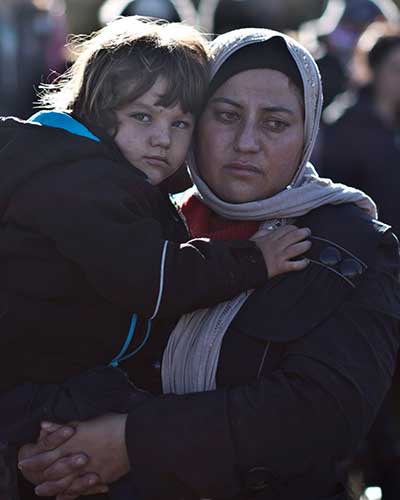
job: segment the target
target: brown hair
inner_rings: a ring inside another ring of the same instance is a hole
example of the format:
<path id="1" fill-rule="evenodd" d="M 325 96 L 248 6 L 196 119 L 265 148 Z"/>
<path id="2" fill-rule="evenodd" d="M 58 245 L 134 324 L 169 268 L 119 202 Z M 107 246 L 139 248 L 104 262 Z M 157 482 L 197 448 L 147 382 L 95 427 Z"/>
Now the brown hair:
<path id="1" fill-rule="evenodd" d="M 77 118 L 109 130 L 117 130 L 116 110 L 147 92 L 161 75 L 167 82 L 166 91 L 158 103 L 166 108 L 180 103 L 183 111 L 197 115 L 201 109 L 208 82 L 208 51 L 205 38 L 194 28 L 178 23 L 169 23 L 134 16 L 117 19 L 88 38 L 77 37 L 72 47 L 78 57 L 68 71 L 59 77 L 54 84 L 42 86 L 39 103 L 40 107 L 74 114 Z"/>

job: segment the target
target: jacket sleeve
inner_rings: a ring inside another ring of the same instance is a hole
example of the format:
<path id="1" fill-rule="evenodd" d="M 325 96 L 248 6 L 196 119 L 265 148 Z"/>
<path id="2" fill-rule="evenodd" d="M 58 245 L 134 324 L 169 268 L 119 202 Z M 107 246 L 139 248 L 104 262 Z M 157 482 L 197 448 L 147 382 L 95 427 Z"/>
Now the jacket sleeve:
<path id="1" fill-rule="evenodd" d="M 349 455 L 371 425 L 391 380 L 399 341 L 398 328 L 399 309 L 398 260 L 397 246 L 389 231 L 378 251 L 378 266 L 369 268 L 357 289 L 331 316 L 306 335 L 287 344 L 280 364 L 270 375 L 243 386 L 181 396 L 167 395 L 148 402 L 127 418 L 126 436 L 133 480 L 146 498 L 190 498 L 192 493 L 202 497 L 231 497 L 251 490 L 264 489 L 264 498 L 276 499 L 280 491 L 292 483 L 313 485 L 315 494 L 319 478 L 317 472 L 323 466 L 332 470 L 339 460 Z M 302 498 L 293 492 L 284 498 Z"/>
<path id="2" fill-rule="evenodd" d="M 148 192 L 155 189 L 139 177 L 129 190 L 109 174 L 82 181 L 70 179 L 70 175 L 53 175 L 48 175 L 18 192 L 6 216 L 8 221 L 40 234 L 52 245 L 56 245 L 58 252 L 81 270 L 86 278 L 99 294 L 112 302 L 146 317 L 171 317 L 200 308 L 209 306 L 230 298 L 243 291 L 263 284 L 267 278 L 267 269 L 261 252 L 253 242 L 247 241 L 226 242 L 203 240 L 193 240 L 182 244 L 166 240 L 161 222 L 156 218 L 154 205 L 150 201 L 154 195 Z M 76 169 L 96 169 L 88 162 Z M 171 210 L 166 203 L 160 210 Z"/>

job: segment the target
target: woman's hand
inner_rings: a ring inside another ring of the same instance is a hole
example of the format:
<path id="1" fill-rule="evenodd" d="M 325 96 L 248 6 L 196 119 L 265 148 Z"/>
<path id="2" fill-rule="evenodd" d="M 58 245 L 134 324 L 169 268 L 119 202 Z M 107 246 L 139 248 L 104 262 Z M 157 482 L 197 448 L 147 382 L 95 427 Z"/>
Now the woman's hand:
<path id="1" fill-rule="evenodd" d="M 273 277 L 286 272 L 303 270 L 309 263 L 308 259 L 304 258 L 291 260 L 305 253 L 311 246 L 311 242 L 305 239 L 311 235 L 310 229 L 306 228 L 300 229 L 293 225 L 286 225 L 266 234 L 261 234 L 252 238 L 262 252 L 266 263 L 269 278 Z"/>
<path id="2" fill-rule="evenodd" d="M 97 474 L 89 473 L 82 476 L 82 468 L 88 463 L 88 458 L 84 453 L 74 454 L 61 459 L 62 455 L 59 447 L 69 439 L 74 434 L 75 430 L 73 427 L 65 426 L 47 422 L 43 422 L 41 432 L 37 443 L 24 445 L 19 451 L 18 457 L 19 463 L 19 468 L 26 479 L 33 484 L 38 485 L 45 482 L 47 477 L 46 473 L 46 469 L 57 462 L 56 470 L 59 480 L 46 483 L 42 489 L 41 485 L 36 491 L 41 495 L 47 496 L 64 492 L 68 487 L 68 492 L 73 491 L 83 495 L 90 494 L 104 493 L 108 491 L 108 487 L 102 484 Z M 71 500 L 79 495 L 77 495 L 66 497 L 60 496 L 58 500 Z"/>
<path id="3" fill-rule="evenodd" d="M 125 442 L 125 429 L 126 415 L 115 414 L 103 416 L 89 421 L 74 424 L 75 432 L 67 441 L 61 434 L 65 428 L 56 429 L 54 433 L 45 437 L 45 445 L 40 441 L 35 445 L 27 445 L 21 449 L 19 457 L 19 466 L 25 477 L 36 484 L 41 483 L 35 490 L 38 495 L 45 496 L 58 495 L 58 500 L 75 498 L 80 494 L 91 494 L 106 491 L 104 485 L 117 480 L 129 471 L 129 462 Z"/>

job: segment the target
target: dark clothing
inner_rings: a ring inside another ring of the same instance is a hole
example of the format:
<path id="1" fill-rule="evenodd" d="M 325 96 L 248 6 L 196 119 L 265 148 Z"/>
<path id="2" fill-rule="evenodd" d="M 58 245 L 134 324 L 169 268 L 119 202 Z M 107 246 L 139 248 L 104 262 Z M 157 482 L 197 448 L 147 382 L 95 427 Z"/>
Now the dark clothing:
<path id="1" fill-rule="evenodd" d="M 32 486 L 25 482 L 19 482 L 22 489 L 20 498 L 18 494 L 16 467 L 16 456 L 18 448 L 23 444 L 36 440 L 40 423 L 44 420 L 62 423 L 93 418 L 108 412 L 127 413 L 149 398 L 149 394 L 136 388 L 122 371 L 113 367 L 101 367 L 72 378 L 62 384 L 45 384 L 41 385 L 28 383 L 20 385 L 12 390 L 3 392 L 1 396 L 0 429 L 0 500 L 25 500 L 37 498 L 34 494 Z M 111 490 L 114 499 L 122 500 L 126 497 L 116 495 L 112 485 Z"/>
<path id="2" fill-rule="evenodd" d="M 367 192 L 377 204 L 380 218 L 391 225 L 395 234 L 400 235 L 400 199 L 398 191 L 400 180 L 400 129 L 389 128 L 380 118 L 374 108 L 371 88 L 365 88 L 348 103 L 334 123 L 324 129 L 322 153 L 321 175 L 330 177 L 334 180 L 355 186 Z M 351 467 L 361 469 L 366 485 L 380 485 L 385 500 L 398 500 L 400 493 L 400 482 L 398 478 L 398 465 L 400 458 L 400 429 L 398 403 L 399 399 L 399 367 L 392 387 L 367 438 L 355 455 Z M 338 101 L 330 112 L 340 110 Z"/>
<path id="3" fill-rule="evenodd" d="M 351 453 L 370 427 L 390 383 L 399 342 L 398 325 L 400 314 L 399 258 L 397 241 L 386 226 L 370 219 L 352 205 L 324 206 L 297 220 L 296 225 L 311 227 L 313 244 L 309 254 L 312 263 L 304 271 L 276 277 L 252 295 L 233 321 L 224 337 L 217 376 L 217 390 L 197 394 L 161 396 L 147 402 L 128 415 L 126 434 L 134 485 L 146 499 L 172 499 L 221 498 L 278 500 L 342 500 L 344 495 L 340 474 L 340 461 Z"/>
<path id="4" fill-rule="evenodd" d="M 154 319 L 152 335 L 158 336 L 157 321 L 170 324 L 182 313 L 217 303 L 264 282 L 267 277 L 263 256 L 253 242 L 239 241 L 226 243 L 195 240 L 180 244 L 188 239 L 186 227 L 169 198 L 148 182 L 146 176 L 127 162 L 111 139 L 98 130 L 84 138 L 62 129 L 9 119 L 0 119 L 0 330 L 0 391 L 8 398 L 2 400 L 8 414 L 0 424 L 0 441 L 4 449 L 1 459 L 10 460 L 9 449 L 36 437 L 41 419 L 71 420 L 89 418 L 89 412 L 79 412 L 76 400 L 71 407 L 71 413 L 51 411 L 66 390 L 66 380 L 96 367 L 108 365 L 122 348 L 130 328 L 133 313 L 139 315 L 134 338 L 126 353 L 132 352 L 143 342 L 145 331 Z M 102 398 L 103 384 L 92 379 L 93 398 Z M 94 403 L 91 415 L 104 413 L 109 407 Z M 47 386 L 39 388 L 34 384 L 64 384 L 60 390 Z M 133 379 L 135 374 L 128 361 L 122 364 Z M 119 411 L 130 410 L 125 404 Z"/>
<path id="5" fill-rule="evenodd" d="M 181 245 L 188 237 L 185 226 L 167 197 L 147 181 L 145 176 L 126 161 L 110 139 L 99 142 L 58 129 L 7 119 L 0 122 L 0 203 L 2 207 L 2 222 L 0 230 L 0 290 L 1 294 L 0 387 L 3 391 L 21 383 L 57 383 L 91 368 L 109 363 L 122 347 L 129 329 L 132 312 L 139 314 L 137 345 L 143 335 L 140 318 L 175 318 L 185 312 L 217 303 L 242 291 L 259 285 L 266 280 L 266 269 L 260 250 L 251 242 L 212 242 L 197 239 Z"/>
<path id="6" fill-rule="evenodd" d="M 343 111 L 340 117 L 332 124 L 324 128 L 322 151 L 319 165 L 319 171 L 321 175 L 363 190 L 373 198 L 378 207 L 379 218 L 391 225 L 395 234 L 400 236 L 400 198 L 398 194 L 398 186 L 400 182 L 400 130 L 391 129 L 385 125 L 375 112 L 370 89 L 366 88 L 360 94 L 352 105 Z"/>

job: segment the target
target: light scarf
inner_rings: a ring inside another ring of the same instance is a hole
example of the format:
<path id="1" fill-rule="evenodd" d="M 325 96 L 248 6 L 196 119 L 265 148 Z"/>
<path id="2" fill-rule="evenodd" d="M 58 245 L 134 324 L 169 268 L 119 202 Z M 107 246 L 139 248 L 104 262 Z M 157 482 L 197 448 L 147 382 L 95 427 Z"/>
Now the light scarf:
<path id="1" fill-rule="evenodd" d="M 296 174 L 287 188 L 271 197 L 261 200 L 237 204 L 225 202 L 212 192 L 200 176 L 192 152 L 189 157 L 189 166 L 195 187 L 194 195 L 198 197 L 212 210 L 222 217 L 233 220 L 254 220 L 263 221 L 254 238 L 276 228 L 278 224 L 284 224 L 321 206 L 328 204 L 354 203 L 373 217 L 377 216 L 375 204 L 366 194 L 358 190 L 319 177 L 309 160 L 317 136 L 322 106 L 322 91 L 320 75 L 316 63 L 308 51 L 294 40 L 286 35 L 271 30 L 247 28 L 229 32 L 218 37 L 211 45 L 213 56 L 211 67 L 211 79 L 221 66 L 232 54 L 246 45 L 265 42 L 275 37 L 282 38 L 297 65 L 303 81 L 305 114 L 304 131 L 305 142 L 302 159 Z M 231 300 L 210 308 L 199 310 L 182 316 L 172 333 L 164 353 L 162 365 L 162 381 L 164 393 L 175 393 L 179 394 L 212 390 L 216 388 L 216 375 L 220 351 L 224 335 L 233 319 L 252 292 L 248 290 Z"/>

